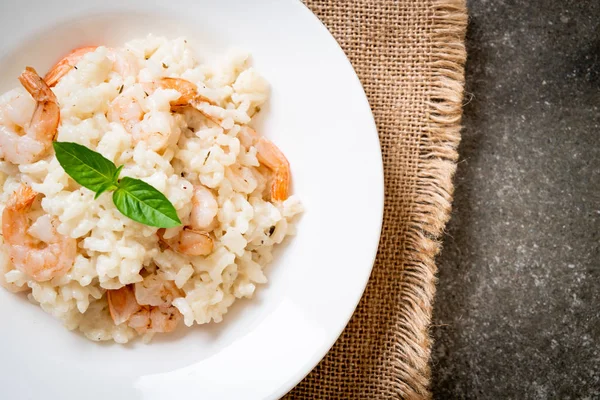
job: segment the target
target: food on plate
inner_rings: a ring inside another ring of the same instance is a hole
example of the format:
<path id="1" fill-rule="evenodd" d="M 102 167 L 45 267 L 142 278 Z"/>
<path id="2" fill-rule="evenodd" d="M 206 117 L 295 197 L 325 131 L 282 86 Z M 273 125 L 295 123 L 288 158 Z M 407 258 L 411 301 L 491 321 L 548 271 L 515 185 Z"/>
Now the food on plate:
<path id="1" fill-rule="evenodd" d="M 68 329 L 77 329 L 92 340 L 113 340 L 121 344 L 141 335 L 147 342 L 156 333 L 172 332 L 179 326 L 219 322 L 236 299 L 252 297 L 257 285 L 268 282 L 263 269 L 273 258 L 271 249 L 295 232 L 295 221 L 303 210 L 299 199 L 290 193 L 290 165 L 282 150 L 251 127 L 252 118 L 268 99 L 269 85 L 251 65 L 247 54 L 235 52 L 219 57 L 197 58 L 185 38 L 171 40 L 153 36 L 128 42 L 121 48 L 91 46 L 75 49 L 53 66 L 43 78 L 30 66 L 18 78 L 22 86 L 0 96 L 0 211 L 2 215 L 2 248 L 0 252 L 0 284 L 12 292 L 25 292 L 31 301 L 63 322 Z"/>
<path id="2" fill-rule="evenodd" d="M 37 74 L 35 70 L 29 67 L 20 75 L 19 79 L 27 93 L 22 91 L 13 92 L 4 96 L 0 113 L 0 158 L 16 165 L 29 164 L 39 159 L 52 145 L 52 141 L 58 127 L 60 118 L 59 104 L 56 97 L 52 91 Z"/>

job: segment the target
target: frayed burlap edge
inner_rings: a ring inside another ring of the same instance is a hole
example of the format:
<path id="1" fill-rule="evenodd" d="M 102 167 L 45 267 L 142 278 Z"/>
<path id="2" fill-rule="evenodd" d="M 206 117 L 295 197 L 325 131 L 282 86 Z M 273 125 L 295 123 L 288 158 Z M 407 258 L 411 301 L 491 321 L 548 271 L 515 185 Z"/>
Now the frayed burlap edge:
<path id="1" fill-rule="evenodd" d="M 467 19 L 465 0 L 365 0 L 349 2 L 342 0 L 304 0 L 323 21 L 347 53 L 364 85 L 380 130 L 386 181 L 386 213 L 377 261 L 364 297 L 349 325 L 329 354 L 302 383 L 289 394 L 285 399 L 429 399 L 431 339 L 428 332 L 435 292 L 436 272 L 435 258 L 440 249 L 440 237 L 449 218 L 453 191 L 452 179 L 456 166 L 463 95 L 465 52 L 464 41 Z M 388 24 L 396 24 L 393 34 L 387 35 Z M 374 56 L 382 60 L 380 66 Z"/>
<path id="2" fill-rule="evenodd" d="M 394 361 L 401 392 L 406 399 L 430 398 L 429 385 L 430 373 L 429 362 L 431 347 L 429 332 L 435 289 L 437 267 L 434 260 L 441 247 L 440 238 L 450 215 L 453 192 L 453 178 L 458 157 L 457 149 L 460 139 L 464 78 L 464 66 L 466 59 L 464 40 L 467 21 L 466 5 L 464 0 L 444 0 L 435 2 L 431 8 L 432 20 L 431 86 L 428 115 L 429 124 L 425 133 L 429 140 L 421 140 L 419 147 L 419 163 L 415 203 L 410 215 L 403 252 L 405 262 L 401 284 L 401 304 L 400 317 L 403 321 L 398 335 L 406 341 L 400 345 L 402 356 Z"/>

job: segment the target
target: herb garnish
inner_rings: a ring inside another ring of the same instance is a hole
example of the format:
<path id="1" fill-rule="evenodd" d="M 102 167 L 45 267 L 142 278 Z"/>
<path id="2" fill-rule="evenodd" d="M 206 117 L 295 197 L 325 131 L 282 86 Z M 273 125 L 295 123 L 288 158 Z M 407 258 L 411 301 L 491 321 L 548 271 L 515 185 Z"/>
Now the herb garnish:
<path id="1" fill-rule="evenodd" d="M 163 228 L 168 228 L 181 225 L 175 209 L 168 199 L 159 191 L 142 180 L 126 177 L 119 179 L 119 175 L 123 167 L 122 165 L 117 168 L 115 164 L 100 154 L 76 143 L 66 142 L 53 142 L 57 159 L 65 172 L 79 184 L 95 192 L 95 199 L 107 191 L 113 191 L 113 202 L 119 211 L 124 215 L 135 221 L 151 226 Z"/>
<path id="2" fill-rule="evenodd" d="M 211 154 L 211 151 L 209 150 L 203 162 L 203 165 L 205 165 L 207 161 Z"/>

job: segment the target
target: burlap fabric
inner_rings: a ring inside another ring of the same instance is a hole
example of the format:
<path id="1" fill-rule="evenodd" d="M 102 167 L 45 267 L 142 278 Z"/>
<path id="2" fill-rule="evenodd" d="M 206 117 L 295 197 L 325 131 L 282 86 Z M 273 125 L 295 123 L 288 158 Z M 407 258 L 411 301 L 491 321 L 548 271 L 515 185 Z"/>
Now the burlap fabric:
<path id="1" fill-rule="evenodd" d="M 368 286 L 355 314 L 340 338 L 325 358 L 306 379 L 286 396 L 290 399 L 418 399 L 431 397 L 428 390 L 430 373 L 428 364 L 431 342 L 428 332 L 435 289 L 436 266 L 433 259 L 440 249 L 439 238 L 449 217 L 453 190 L 452 177 L 455 170 L 461 117 L 465 54 L 464 39 L 467 19 L 465 0 L 304 0 L 310 9 L 324 22 L 349 57 L 366 91 L 376 120 L 383 153 L 386 193 L 383 229 L 377 260 Z"/>

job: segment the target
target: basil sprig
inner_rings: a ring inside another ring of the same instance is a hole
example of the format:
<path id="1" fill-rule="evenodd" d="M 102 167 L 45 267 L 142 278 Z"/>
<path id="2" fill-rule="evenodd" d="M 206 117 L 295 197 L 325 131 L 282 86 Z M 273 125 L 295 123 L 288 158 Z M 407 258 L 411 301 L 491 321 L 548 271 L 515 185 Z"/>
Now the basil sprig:
<path id="1" fill-rule="evenodd" d="M 152 186 L 141 180 L 128 177 L 118 179 L 123 166 L 118 167 L 110 160 L 80 144 L 68 142 L 53 142 L 57 160 L 68 175 L 81 185 L 95 192 L 95 198 L 107 191 L 113 191 L 113 202 L 119 211 L 124 215 L 135 221 L 151 226 L 163 228 L 175 227 L 181 224 L 174 207 L 164 195 Z"/>

